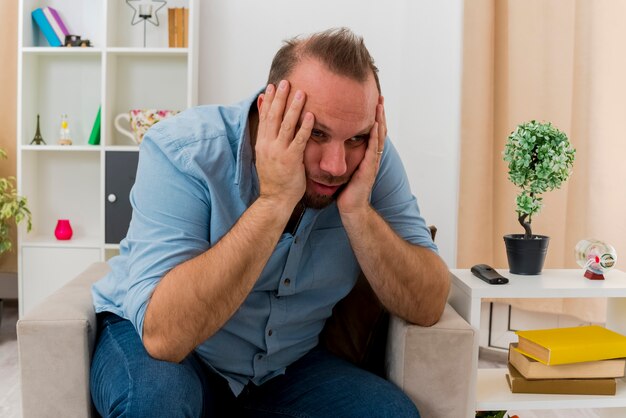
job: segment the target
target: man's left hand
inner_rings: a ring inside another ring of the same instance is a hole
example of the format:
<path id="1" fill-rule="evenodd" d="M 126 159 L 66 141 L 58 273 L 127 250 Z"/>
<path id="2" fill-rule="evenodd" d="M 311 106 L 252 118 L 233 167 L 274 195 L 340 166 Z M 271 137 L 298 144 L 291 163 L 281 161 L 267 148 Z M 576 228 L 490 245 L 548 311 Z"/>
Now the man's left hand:
<path id="1" fill-rule="evenodd" d="M 380 163 L 383 153 L 387 130 L 386 118 L 384 108 L 384 97 L 380 95 L 376 111 L 376 120 L 370 132 L 367 148 L 364 157 L 359 166 L 344 189 L 337 198 L 337 205 L 341 215 L 356 214 L 369 207 L 369 202 L 371 191 L 379 169 Z"/>

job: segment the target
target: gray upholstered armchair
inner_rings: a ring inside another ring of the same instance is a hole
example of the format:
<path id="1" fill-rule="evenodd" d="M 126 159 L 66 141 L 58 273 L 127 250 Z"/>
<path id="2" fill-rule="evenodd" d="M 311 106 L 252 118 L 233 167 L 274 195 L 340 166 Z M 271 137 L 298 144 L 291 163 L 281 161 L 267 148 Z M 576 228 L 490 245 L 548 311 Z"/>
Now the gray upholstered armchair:
<path id="1" fill-rule="evenodd" d="M 92 409 L 89 390 L 89 370 L 96 332 L 96 324 L 90 291 L 91 284 L 108 272 L 107 263 L 96 263 L 53 294 L 19 320 L 17 326 L 23 410 L 23 418 L 42 417 L 88 417 L 96 415 Z M 474 387 L 472 353 L 477 340 L 476 331 L 468 324 L 448 305 L 440 321 L 432 327 L 422 327 L 410 324 L 396 317 L 390 317 L 384 364 L 386 376 L 403 390 L 415 402 L 424 418 L 457 418 L 474 416 Z"/>

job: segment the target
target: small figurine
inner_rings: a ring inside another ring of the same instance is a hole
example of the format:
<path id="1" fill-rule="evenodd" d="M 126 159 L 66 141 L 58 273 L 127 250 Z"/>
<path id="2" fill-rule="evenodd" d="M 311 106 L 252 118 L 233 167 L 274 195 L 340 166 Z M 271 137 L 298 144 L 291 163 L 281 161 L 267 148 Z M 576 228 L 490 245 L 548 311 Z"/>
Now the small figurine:
<path id="1" fill-rule="evenodd" d="M 64 46 L 69 47 L 90 47 L 92 46 L 89 39 L 81 39 L 81 36 L 77 35 L 73 35 L 69 34 L 71 35 L 66 35 L 65 40 Z"/>
<path id="2" fill-rule="evenodd" d="M 59 145 L 72 145 L 72 141 L 70 135 L 69 127 L 68 125 L 67 114 L 63 114 L 62 117 L 61 125 L 60 134 L 58 142 Z"/>
<path id="3" fill-rule="evenodd" d="M 39 121 L 41 115 L 37 114 L 37 123 L 36 132 L 34 137 L 30 144 L 31 145 L 42 145 L 42 144 L 46 145 L 46 143 L 43 138 L 40 132 L 40 125 Z"/>

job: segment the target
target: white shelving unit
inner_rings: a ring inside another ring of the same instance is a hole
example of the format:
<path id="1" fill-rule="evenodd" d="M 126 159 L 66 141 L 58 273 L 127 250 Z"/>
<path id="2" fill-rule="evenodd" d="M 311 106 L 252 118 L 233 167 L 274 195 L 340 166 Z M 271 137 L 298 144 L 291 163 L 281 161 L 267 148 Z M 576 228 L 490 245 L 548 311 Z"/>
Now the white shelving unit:
<path id="1" fill-rule="evenodd" d="M 168 0 L 166 6 L 158 11 L 159 26 L 147 25 L 146 48 L 143 48 L 143 24 L 131 25 L 133 11 L 123 0 L 20 0 L 18 35 L 17 173 L 19 194 L 26 196 L 33 218 L 33 230 L 27 234 L 23 225 L 18 230 L 18 284 L 20 316 L 91 263 L 108 259 L 117 253 L 117 244 L 105 243 L 105 174 L 107 153 L 126 151 L 137 152 L 139 147 L 117 132 L 113 123 L 115 116 L 136 108 L 182 110 L 197 104 L 198 32 L 199 0 Z M 30 16 L 33 9 L 52 6 L 59 12 L 69 31 L 91 41 L 92 48 L 50 47 Z M 187 7 L 189 11 L 188 48 L 168 48 L 168 7 Z M 53 236 L 57 219 L 70 219 L 74 234 L 70 241 L 59 241 Z M 73 146 L 56 145 L 62 114 L 67 114 Z M 101 105 L 101 145 L 89 145 L 88 141 L 94 121 Z M 36 130 L 37 115 L 40 115 L 40 132 L 48 145 L 30 145 Z"/>
<path id="2" fill-rule="evenodd" d="M 602 281 L 589 280 L 584 277 L 581 269 L 546 270 L 540 275 L 530 276 L 511 275 L 506 268 L 497 269 L 501 274 L 510 279 L 507 285 L 490 285 L 473 276 L 469 269 L 452 270 L 452 286 L 449 302 L 475 329 L 480 329 L 481 301 L 488 298 L 587 298 L 604 297 L 608 298 L 606 327 L 622 334 L 626 334 L 626 273 L 618 270 L 613 270 L 605 274 L 606 279 Z M 477 369 L 479 347 L 475 347 L 474 362 L 476 373 L 476 410 L 523 410 L 589 408 L 602 409 L 601 417 L 626 417 L 626 379 L 618 379 L 617 392 L 616 396 L 525 394 L 512 394 L 505 379 L 506 369 Z"/>

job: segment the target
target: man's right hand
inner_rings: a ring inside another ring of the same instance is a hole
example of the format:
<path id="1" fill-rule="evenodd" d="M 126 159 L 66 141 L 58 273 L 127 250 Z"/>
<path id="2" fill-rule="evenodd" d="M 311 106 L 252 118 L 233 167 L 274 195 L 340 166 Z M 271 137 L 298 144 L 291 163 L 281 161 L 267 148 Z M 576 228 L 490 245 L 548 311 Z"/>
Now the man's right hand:
<path id="1" fill-rule="evenodd" d="M 256 166 L 260 184 L 260 198 L 289 209 L 289 214 L 304 194 L 306 187 L 306 179 L 303 158 L 305 148 L 311 133 L 315 118 L 311 112 L 305 112 L 300 127 L 296 130 L 299 123 L 306 99 L 305 93 L 300 90 L 296 91 L 291 102 L 287 108 L 290 87 L 289 82 L 284 80 L 279 83 L 278 88 L 271 84 L 267 86 L 265 93 L 259 97 L 259 122 L 255 146 L 256 158 Z"/>

